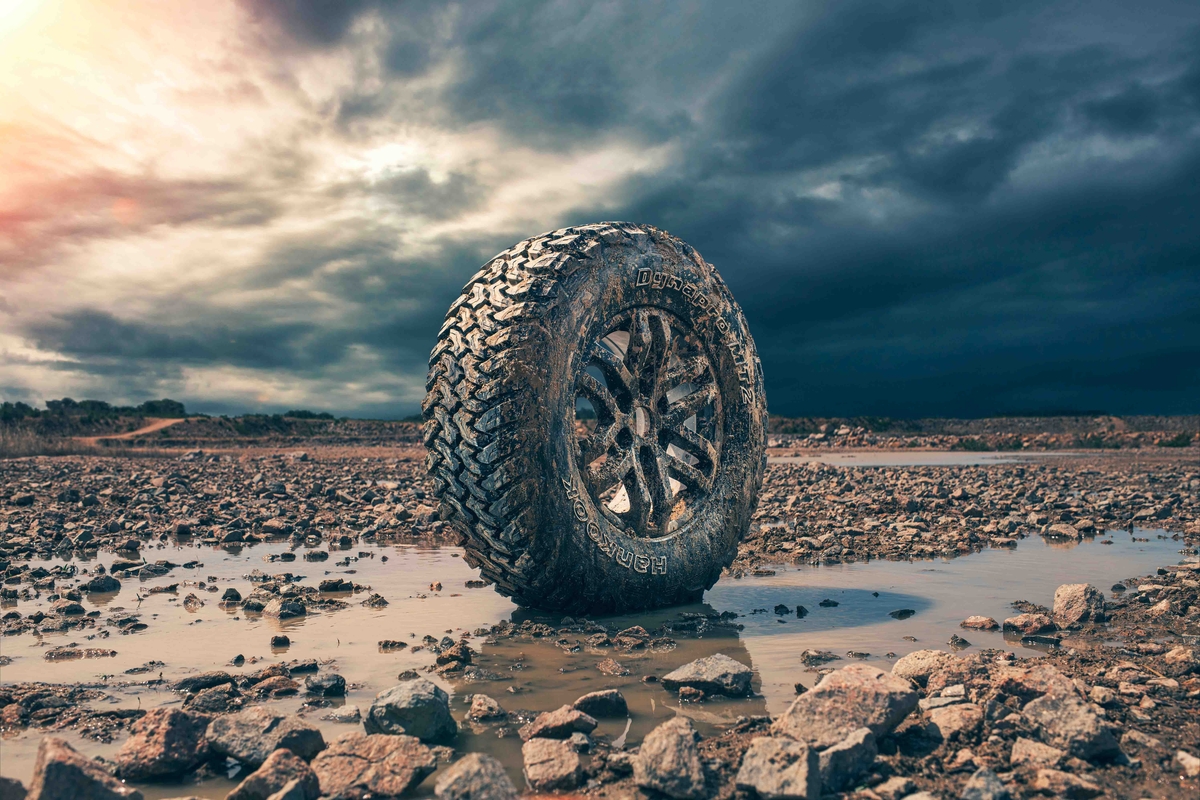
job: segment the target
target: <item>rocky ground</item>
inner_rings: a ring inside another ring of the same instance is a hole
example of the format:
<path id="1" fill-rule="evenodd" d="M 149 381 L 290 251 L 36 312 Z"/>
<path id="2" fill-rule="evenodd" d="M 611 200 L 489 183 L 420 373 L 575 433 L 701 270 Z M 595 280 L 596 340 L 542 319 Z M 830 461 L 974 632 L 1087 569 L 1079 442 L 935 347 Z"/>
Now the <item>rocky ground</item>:
<path id="1" fill-rule="evenodd" d="M 1054 646 L 1044 658 L 1026 661 L 1004 651 L 912 653 L 884 671 L 872 664 L 824 665 L 825 677 L 776 718 L 747 718 L 702 738 L 684 716 L 663 724 L 638 743 L 592 735 L 598 718 L 625 716 L 625 699 L 616 691 L 591 693 L 556 711 L 532 715 L 479 693 L 461 711 L 435 682 L 413 671 L 361 713 L 362 729 L 328 742 L 305 717 L 276 712 L 272 700 L 299 693 L 314 710 L 345 691 L 345 681 L 325 664 L 281 660 L 247 672 L 203 672 L 172 685 L 181 703 L 152 710 L 93 706 L 107 685 L 0 684 L 0 730 L 45 732 L 30 797 L 137 797 L 128 784 L 206 774 L 237 761 L 243 781 L 230 798 L 388 797 L 412 791 L 430 776 L 439 797 L 513 797 L 518 792 L 495 758 L 455 750 L 461 725 L 520 736 L 527 783 L 535 791 L 646 798 L 773 797 L 1191 797 L 1200 789 L 1200 568 L 1165 564 L 1157 573 L 1109 587 L 1063 586 L 1051 608 L 1018 602 L 1008 620 L 964 617 L 964 632 L 995 627 Z M 363 542 L 400 537 L 446 539 L 416 450 L 194 453 L 171 459 L 47 458 L 0 461 L 0 543 L 4 635 L 146 625 L 136 614 L 85 612 L 82 596 L 143 575 L 179 576 L 185 595 L 279 617 L 348 606 L 322 588 L 264 574 L 250 595 L 212 597 L 194 568 L 155 556 L 159 545 L 179 539 L 233 547 L 284 540 L 327 546 L 311 551 L 335 559 Z M 769 570 L 771 564 L 962 556 L 987 546 L 1017 546 L 1030 535 L 1075 539 L 1134 524 L 1171 531 L 1187 554 L 1200 542 L 1200 470 L 1194 457 L 1175 452 L 1135 458 L 1124 454 L 968 467 L 861 468 L 813 464 L 772 464 L 754 526 L 731 571 Z M 467 695 L 489 648 L 515 639 L 531 646 L 596 650 L 599 670 L 621 670 L 621 654 L 644 650 L 668 653 L 685 637 L 717 637 L 736 620 L 691 615 L 652 631 L 567 619 L 558 625 L 503 623 L 456 640 L 427 636 L 428 671 Z M 719 654 L 654 677 L 664 695 L 698 707 L 754 691 L 750 668 Z M 112 763 L 91 759 L 52 734 L 65 729 L 105 742 L 129 736 Z M 120 559 L 107 571 L 67 560 L 52 568 L 30 566 L 33 557 L 96 552 L 115 551 Z M 47 659 L 106 658 L 101 636 L 91 646 L 47 648 Z M 128 680 L 161 681 L 153 662 Z M 51 613 L 23 611 L 35 599 L 52 600 Z M 19 797 L 22 790 L 3 782 L 0 798 Z"/>

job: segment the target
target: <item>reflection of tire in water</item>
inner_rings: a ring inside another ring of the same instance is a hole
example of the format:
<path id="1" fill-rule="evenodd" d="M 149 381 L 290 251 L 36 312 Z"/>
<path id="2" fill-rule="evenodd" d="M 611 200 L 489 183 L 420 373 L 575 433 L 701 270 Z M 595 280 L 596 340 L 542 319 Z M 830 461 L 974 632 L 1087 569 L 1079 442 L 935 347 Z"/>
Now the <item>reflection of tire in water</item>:
<path id="1" fill-rule="evenodd" d="M 684 602 L 712 585 L 732 559 L 750 521 L 765 466 L 765 406 L 760 365 L 743 316 L 716 270 L 686 244 L 658 229 L 621 223 L 604 223 L 560 230 L 527 240 L 495 257 L 473 277 L 450 309 L 432 354 L 423 411 L 429 470 L 440 499 L 442 516 L 465 534 L 467 559 L 504 593 L 524 605 L 563 609 L 616 610 Z"/>

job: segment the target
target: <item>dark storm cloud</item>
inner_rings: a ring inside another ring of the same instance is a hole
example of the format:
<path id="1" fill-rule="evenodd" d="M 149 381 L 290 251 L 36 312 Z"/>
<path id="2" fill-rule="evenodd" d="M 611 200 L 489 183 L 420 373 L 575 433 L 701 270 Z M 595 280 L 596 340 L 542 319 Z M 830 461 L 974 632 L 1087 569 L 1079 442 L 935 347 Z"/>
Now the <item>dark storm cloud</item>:
<path id="1" fill-rule="evenodd" d="M 448 74 L 418 111 L 451 130 L 485 125 L 515 147 L 582 153 L 606 139 L 670 148 L 672 158 L 586 203 L 548 215 L 539 228 L 617 217 L 656 224 L 687 240 L 719 267 L 746 311 L 762 357 L 772 412 L 787 414 L 964 415 L 1071 408 L 1128 413 L 1195 412 L 1200 382 L 1200 12 L 1195 3 L 930 3 L 926 2 L 734 3 L 416 3 L 243 0 L 279 50 L 289 53 L 366 47 L 383 76 L 367 74 L 339 97 L 331 120 L 344 137 L 402 122 L 412 110 L 395 96 L 421 76 Z M 335 369 L 356 345 L 373 349 L 388 369 L 418 378 L 446 307 L 479 263 L 533 229 L 445 237 L 418 260 L 396 255 L 397 230 L 369 219 L 290 235 L 267 247 L 241 286 L 259 292 L 300 279 L 350 309 L 336 322 L 292 322 L 285 294 L 264 314 L 205 312 L 197 297 L 193 326 L 83 312 L 44 321 L 30 329 L 38 342 L 100 365 L 119 362 L 228 364 L 312 375 Z M 380 202 L 417 224 L 458 219 L 480 207 L 495 189 L 467 169 L 439 179 L 416 167 L 330 191 Z M 170 191 L 160 194 L 169 221 L 193 213 L 239 219 L 272 209 L 246 188 L 216 186 L 177 206 Z M 382 26 L 374 39 L 355 34 L 358 19 Z M 336 410 L 375 414 L 380 405 Z"/>

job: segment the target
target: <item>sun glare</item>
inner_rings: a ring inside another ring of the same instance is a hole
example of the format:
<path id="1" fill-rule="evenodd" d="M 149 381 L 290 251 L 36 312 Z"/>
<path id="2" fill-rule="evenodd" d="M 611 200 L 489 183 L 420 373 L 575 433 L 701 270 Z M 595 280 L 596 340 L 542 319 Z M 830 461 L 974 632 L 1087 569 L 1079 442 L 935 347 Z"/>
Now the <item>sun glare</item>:
<path id="1" fill-rule="evenodd" d="M 0 43 L 12 36 L 19 35 L 23 30 L 40 11 L 50 4 L 47 0 L 0 0 Z"/>

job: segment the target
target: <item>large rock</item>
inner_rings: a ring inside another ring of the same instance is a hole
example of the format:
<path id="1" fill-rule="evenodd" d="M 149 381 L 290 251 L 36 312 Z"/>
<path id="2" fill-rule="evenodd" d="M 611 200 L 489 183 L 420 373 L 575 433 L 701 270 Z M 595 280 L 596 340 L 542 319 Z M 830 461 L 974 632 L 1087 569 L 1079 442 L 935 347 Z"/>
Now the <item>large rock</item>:
<path id="1" fill-rule="evenodd" d="M 889 673 L 867 664 L 852 664 L 827 675 L 812 689 L 798 697 L 784 714 L 771 726 L 774 733 L 805 742 L 818 749 L 824 749 L 840 742 L 859 728 L 866 727 L 877 737 L 893 730 L 918 704 L 918 696 L 908 679 Z"/>
<path id="2" fill-rule="evenodd" d="M 1071 627 L 1087 622 L 1102 622 L 1106 619 L 1104 595 L 1091 584 L 1066 584 L 1058 587 L 1054 596 L 1053 615 L 1057 624 L 1062 627 Z"/>
<path id="3" fill-rule="evenodd" d="M 1003 620 L 1003 632 L 1025 635 L 1030 635 L 1054 632 L 1058 627 L 1049 616 L 1041 613 L 1023 613 Z"/>
<path id="4" fill-rule="evenodd" d="M 318 800 L 321 794 L 318 778 L 307 762 L 286 749 L 280 749 L 273 752 L 257 770 L 249 775 L 231 792 L 226 796 L 226 800 L 264 800 L 287 787 L 289 783 L 295 781 L 304 795 L 310 800 Z"/>
<path id="5" fill-rule="evenodd" d="M 534 738 L 567 739 L 575 732 L 590 733 L 598 724 L 594 718 L 568 705 L 565 705 L 556 710 L 539 714 L 534 721 L 522 727 L 518 732 L 524 742 Z"/>
<path id="6" fill-rule="evenodd" d="M 121 585 L 118 580 L 109 575 L 98 575 L 80 586 L 81 589 L 86 592 L 93 593 L 107 593 L 119 591 Z"/>
<path id="7" fill-rule="evenodd" d="M 719 653 L 712 656 L 696 660 L 673 671 L 663 677 L 661 683 L 667 689 L 673 691 L 685 686 L 701 690 L 708 694 L 721 694 L 733 697 L 740 697 L 748 695 L 751 689 L 752 670 L 740 662 L 723 654 Z"/>
<path id="8" fill-rule="evenodd" d="M 366 732 L 374 734 L 405 734 L 416 737 L 425 743 L 438 743 L 452 740 L 457 733 L 457 725 L 450 713 L 448 696 L 440 687 L 425 678 L 417 678 L 397 685 L 378 694 L 368 711 L 363 722 Z"/>
<path id="9" fill-rule="evenodd" d="M 855 731 L 841 742 L 821 752 L 819 756 L 819 768 L 822 788 L 822 792 L 827 793 L 841 790 L 868 771 L 878 755 L 878 750 L 874 735 L 869 728 L 864 727 Z"/>
<path id="10" fill-rule="evenodd" d="M 72 748 L 65 740 L 54 737 L 44 737 L 39 745 L 36 758 L 33 777 L 27 795 L 28 800 L 142 800 L 143 796 L 140 792 L 124 784 L 108 773 L 96 762 L 83 756 Z"/>
<path id="11" fill-rule="evenodd" d="M 817 800 L 821 794 L 821 779 L 818 753 L 804 743 L 781 737 L 761 737 L 753 740 L 743 757 L 735 782 L 738 789 L 755 792 L 758 797 L 770 800 Z"/>
<path id="12" fill-rule="evenodd" d="M 262 611 L 263 617 L 277 618 L 281 620 L 305 616 L 307 612 L 305 605 L 301 602 L 295 599 L 277 597 L 268 602 Z"/>
<path id="13" fill-rule="evenodd" d="M 397 797 L 418 784 L 436 768 L 437 761 L 432 751 L 413 736 L 352 733 L 337 738 L 312 761 L 312 768 L 318 778 L 323 795 L 331 797 L 359 797 L 368 795 L 382 798 Z"/>
<path id="14" fill-rule="evenodd" d="M 926 649 L 915 651 L 904 656 L 895 662 L 892 668 L 892 674 L 904 678 L 913 680 L 924 687 L 931 675 L 958 661 L 957 657 L 943 651 Z"/>
<path id="15" fill-rule="evenodd" d="M 1068 695 L 1077 692 L 1073 681 L 1051 664 L 1036 663 L 1031 666 L 1021 665 L 994 669 L 991 674 L 991 681 L 994 688 L 1002 693 L 1012 695 L 1027 700 L 1046 694 L 1057 694 Z"/>
<path id="16" fill-rule="evenodd" d="M 208 742 L 213 753 L 234 759 L 251 768 L 257 768 L 263 764 L 271 753 L 280 748 L 289 750 L 302 759 L 310 760 L 326 747 L 320 730 L 295 715 L 282 715 L 264 707 L 255 707 L 238 713 L 216 718 L 208 727 Z"/>
<path id="17" fill-rule="evenodd" d="M 205 736 L 209 721 L 207 717 L 186 712 L 175 708 L 160 707 L 152 709 L 130 726 L 130 735 L 116 757 L 118 775 L 128 781 L 152 781 L 181 775 L 194 769 L 207 759 L 208 745 Z"/>
<path id="18" fill-rule="evenodd" d="M 979 705 L 972 703 L 958 703 L 929 710 L 929 723 L 926 730 L 934 737 L 947 741 L 962 737 L 968 737 L 979 731 L 984 719 L 984 711 Z"/>
<path id="19" fill-rule="evenodd" d="M 522 747 L 525 778 L 532 789 L 539 791 L 556 791 L 574 789 L 579 784 L 582 773 L 582 766 L 578 755 L 573 747 L 566 741 L 541 738 L 528 740 Z"/>
<path id="20" fill-rule="evenodd" d="M 441 800 L 514 800 L 520 795 L 501 763 L 493 757 L 480 753 L 470 753 L 455 763 L 440 776 L 435 787 L 436 796 Z"/>
<path id="21" fill-rule="evenodd" d="M 677 800 L 695 800 L 705 795 L 705 778 L 696 742 L 697 734 L 687 717 L 677 716 L 653 729 L 643 741 L 639 751 L 633 761 L 633 774 L 635 783 L 641 787 L 655 790 Z"/>
<path id="22" fill-rule="evenodd" d="M 233 677 L 226 671 L 209 671 L 186 677 L 176 682 L 172 688 L 178 692 L 194 692 L 233 682 Z"/>
<path id="23" fill-rule="evenodd" d="M 618 689 L 606 689 L 583 695 L 572 704 L 573 708 L 595 718 L 614 717 L 624 717 L 628 715 L 627 701 Z"/>
<path id="24" fill-rule="evenodd" d="M 27 791 L 23 784 L 17 779 L 3 776 L 0 776 L 0 800 L 25 800 L 27 795 Z"/>
<path id="25" fill-rule="evenodd" d="M 1073 695 L 1047 694 L 1026 704 L 1021 712 L 1025 718 L 1041 727 L 1042 738 L 1054 746 L 1065 750 L 1069 755 L 1086 760 L 1111 758 L 1119 754 L 1119 744 L 1112 731 L 1098 714 L 1088 705 Z"/>

